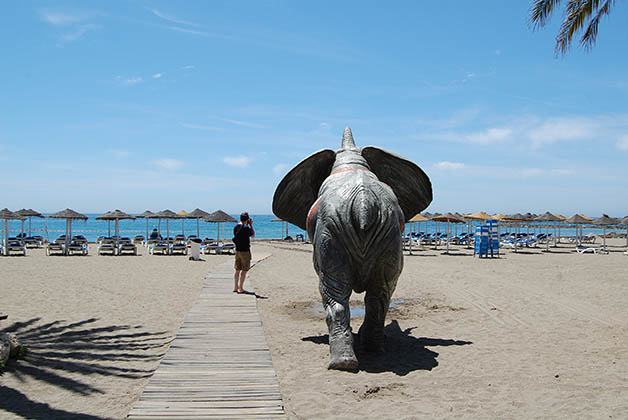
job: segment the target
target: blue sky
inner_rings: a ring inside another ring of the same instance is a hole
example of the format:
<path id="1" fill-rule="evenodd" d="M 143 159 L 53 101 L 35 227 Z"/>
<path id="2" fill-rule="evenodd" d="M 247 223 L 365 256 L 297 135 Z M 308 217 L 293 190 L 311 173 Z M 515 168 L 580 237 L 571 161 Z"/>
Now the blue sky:
<path id="1" fill-rule="evenodd" d="M 421 166 L 432 180 L 435 198 L 428 211 L 544 212 L 624 215 L 628 213 L 628 61 L 624 53 L 628 32 L 623 26 L 628 5 L 617 1 L 613 15 L 602 23 L 596 47 L 588 53 L 574 47 L 565 58 L 555 58 L 553 51 L 560 13 L 544 31 L 534 32 L 527 26 L 528 1 L 355 2 L 229 1 L 108 1 L 37 1 L 3 2 L 0 6 L 0 89 L 0 207 L 55 211 L 68 207 L 86 213 L 120 208 L 126 211 L 202 208 L 211 211 L 270 213 L 273 191 L 285 172 L 319 148 L 338 148 L 344 126 L 351 126 L 358 146 L 377 145 L 404 156 Z"/>

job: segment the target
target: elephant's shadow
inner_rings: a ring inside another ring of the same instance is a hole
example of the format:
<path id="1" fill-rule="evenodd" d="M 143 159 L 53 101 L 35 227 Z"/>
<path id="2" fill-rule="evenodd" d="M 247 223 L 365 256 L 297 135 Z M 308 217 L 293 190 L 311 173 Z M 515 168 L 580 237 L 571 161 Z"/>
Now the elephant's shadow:
<path id="1" fill-rule="evenodd" d="M 386 352 L 366 352 L 359 344 L 359 337 L 354 333 L 355 350 L 359 363 L 359 370 L 372 373 L 392 372 L 400 376 L 404 376 L 411 372 L 418 370 L 431 370 L 439 365 L 437 359 L 439 354 L 425 347 L 460 345 L 470 345 L 472 341 L 418 337 L 414 337 L 410 335 L 414 327 L 401 330 L 397 321 L 393 320 L 385 327 L 386 341 L 384 347 Z M 327 335 L 305 337 L 301 340 L 321 344 L 329 344 L 329 336 Z"/>

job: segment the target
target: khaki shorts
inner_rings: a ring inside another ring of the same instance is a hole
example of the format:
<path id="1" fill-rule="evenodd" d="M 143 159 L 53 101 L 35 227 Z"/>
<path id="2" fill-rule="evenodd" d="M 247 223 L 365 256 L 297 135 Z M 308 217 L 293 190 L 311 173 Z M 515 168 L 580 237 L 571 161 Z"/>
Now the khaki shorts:
<path id="1" fill-rule="evenodd" d="M 250 269 L 251 255 L 251 251 L 236 251 L 235 258 L 235 267 L 234 265 L 235 270 L 247 271 Z"/>

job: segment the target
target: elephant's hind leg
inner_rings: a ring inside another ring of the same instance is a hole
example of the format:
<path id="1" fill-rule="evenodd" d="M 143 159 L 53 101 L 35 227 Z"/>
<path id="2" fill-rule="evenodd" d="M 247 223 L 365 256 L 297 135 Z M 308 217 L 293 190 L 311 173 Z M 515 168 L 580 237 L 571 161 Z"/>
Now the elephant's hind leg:
<path id="1" fill-rule="evenodd" d="M 398 274 L 394 278 L 390 278 L 380 283 L 373 283 L 367 287 L 365 298 L 365 316 L 364 321 L 358 333 L 360 341 L 364 349 L 368 351 L 384 351 L 383 345 L 385 341 L 384 326 L 386 315 L 388 311 L 390 300 L 395 288 Z"/>
<path id="2" fill-rule="evenodd" d="M 326 320 L 329 330 L 330 358 L 328 365 L 328 369 L 333 369 L 351 371 L 358 371 L 358 362 L 353 349 L 353 337 L 350 325 L 350 318 L 349 299 L 351 292 L 351 288 L 348 282 L 339 281 L 328 276 L 320 272 L 320 283 L 319 287 L 326 315 Z"/>

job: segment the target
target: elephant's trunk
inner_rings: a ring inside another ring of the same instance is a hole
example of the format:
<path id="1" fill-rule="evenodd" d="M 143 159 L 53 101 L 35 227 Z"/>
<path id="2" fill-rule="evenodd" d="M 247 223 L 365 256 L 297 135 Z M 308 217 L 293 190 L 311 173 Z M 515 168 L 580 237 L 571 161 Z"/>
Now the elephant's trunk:
<path id="1" fill-rule="evenodd" d="M 342 149 L 345 150 L 354 149 L 358 149 L 355 144 L 350 127 L 348 126 L 347 126 L 344 131 L 342 141 Z"/>

